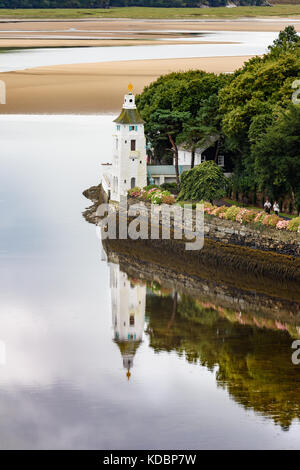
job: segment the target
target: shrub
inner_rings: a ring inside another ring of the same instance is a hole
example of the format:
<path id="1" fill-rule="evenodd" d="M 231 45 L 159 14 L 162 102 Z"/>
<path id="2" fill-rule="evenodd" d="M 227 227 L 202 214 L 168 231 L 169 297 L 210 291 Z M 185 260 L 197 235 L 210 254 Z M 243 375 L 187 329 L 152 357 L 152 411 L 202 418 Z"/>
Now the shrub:
<path id="1" fill-rule="evenodd" d="M 267 214 L 263 211 L 259 212 L 258 212 L 254 219 L 255 220 L 253 221 L 258 223 L 262 222 L 262 221 L 266 215 Z"/>
<path id="2" fill-rule="evenodd" d="M 221 168 L 213 161 L 206 161 L 190 170 L 181 173 L 180 184 L 181 189 L 177 200 L 186 200 L 195 201 L 203 199 L 211 201 L 214 199 L 220 199 L 226 195 L 226 179 Z"/>
<path id="3" fill-rule="evenodd" d="M 296 218 L 291 219 L 288 224 L 288 230 L 292 231 L 293 232 L 298 232 L 300 231 L 299 226 L 300 228 L 300 217 L 296 217 Z"/>
<path id="4" fill-rule="evenodd" d="M 269 224 L 268 221 L 271 216 L 272 215 L 263 215 L 265 216 L 261 218 L 261 222 L 263 225 L 267 225 Z"/>
<path id="5" fill-rule="evenodd" d="M 152 196 L 157 192 L 160 192 L 159 188 L 155 187 L 145 191 L 144 196 L 146 200 L 152 200 Z"/>
<path id="6" fill-rule="evenodd" d="M 257 211 L 253 210 L 246 210 L 242 217 L 242 221 L 245 223 L 253 222 L 257 214 Z"/>
<path id="7" fill-rule="evenodd" d="M 281 220 L 276 224 L 276 228 L 279 230 L 287 230 L 288 228 L 289 221 L 285 220 Z"/>
<path id="8" fill-rule="evenodd" d="M 225 213 L 225 219 L 228 220 L 235 221 L 236 219 L 236 217 L 240 210 L 240 208 L 235 206 L 232 206 L 228 208 Z"/>
<path id="9" fill-rule="evenodd" d="M 158 204 L 159 206 L 162 202 L 162 200 L 163 196 L 161 192 L 154 192 L 151 197 L 151 202 L 154 204 Z"/>
<path id="10" fill-rule="evenodd" d="M 213 206 L 212 210 L 209 213 L 212 215 L 216 216 L 220 218 L 224 218 L 225 214 L 225 212 L 227 208 L 226 206 L 218 206 L 220 207 Z"/>
<path id="11" fill-rule="evenodd" d="M 174 183 L 164 183 L 159 187 L 164 190 L 169 190 L 171 193 L 176 194 L 178 193 L 178 187 L 176 182 L 172 182 Z"/>
<path id="12" fill-rule="evenodd" d="M 268 217 L 268 225 L 271 226 L 276 227 L 277 223 L 281 220 L 280 219 L 277 215 L 273 214 Z"/>
<path id="13" fill-rule="evenodd" d="M 143 188 L 145 191 L 148 191 L 152 189 L 157 188 L 159 189 L 159 186 L 155 184 L 150 184 L 146 186 Z"/>
<path id="14" fill-rule="evenodd" d="M 138 193 L 140 194 L 141 192 L 141 188 L 137 187 L 135 187 L 128 190 L 128 195 L 132 197 L 136 197 L 137 192 Z"/>
<path id="15" fill-rule="evenodd" d="M 241 223 L 243 222 L 243 218 L 248 210 L 246 209 L 240 209 L 237 215 L 236 216 L 236 221 L 240 222 Z"/>
<path id="16" fill-rule="evenodd" d="M 175 200 L 173 196 L 172 195 L 168 196 L 169 195 L 163 195 L 162 198 L 162 203 L 170 205 L 173 205 L 175 202 Z"/>

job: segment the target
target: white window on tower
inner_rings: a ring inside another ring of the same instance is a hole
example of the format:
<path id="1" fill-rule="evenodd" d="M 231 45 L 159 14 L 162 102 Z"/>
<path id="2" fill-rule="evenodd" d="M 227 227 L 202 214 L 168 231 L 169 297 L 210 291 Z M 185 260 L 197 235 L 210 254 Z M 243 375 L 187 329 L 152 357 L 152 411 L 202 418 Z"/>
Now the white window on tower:
<path id="1" fill-rule="evenodd" d="M 118 149 L 118 145 L 119 141 L 118 143 L 118 137 L 116 140 L 116 149 Z"/>
<path id="2" fill-rule="evenodd" d="M 134 131 L 135 130 L 135 126 L 131 125 L 129 127 L 129 131 Z"/>
<path id="3" fill-rule="evenodd" d="M 218 165 L 222 167 L 224 167 L 224 155 L 218 155 Z"/>

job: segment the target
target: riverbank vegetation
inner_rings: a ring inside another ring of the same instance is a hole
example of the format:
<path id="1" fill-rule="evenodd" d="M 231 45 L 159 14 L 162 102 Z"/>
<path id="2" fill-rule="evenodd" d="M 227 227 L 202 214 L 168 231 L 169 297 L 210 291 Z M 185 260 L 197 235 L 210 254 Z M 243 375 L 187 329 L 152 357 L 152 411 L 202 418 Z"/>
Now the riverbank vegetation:
<path id="1" fill-rule="evenodd" d="M 297 85 L 300 75 L 300 39 L 293 26 L 288 26 L 279 36 L 269 48 L 269 52 L 262 57 L 257 56 L 251 59 L 240 69 L 231 75 L 217 75 L 197 70 L 183 73 L 174 73 L 163 76 L 148 86 L 137 99 L 138 108 L 145 122 L 145 131 L 152 148 L 152 159 L 162 162 L 178 160 L 178 146 L 183 145 L 192 152 L 198 147 L 207 148 L 207 159 L 217 161 L 220 154 L 224 156 L 227 167 L 233 172 L 228 182 L 230 186 L 229 194 L 255 204 L 263 204 L 266 197 L 279 201 L 280 208 L 292 213 L 300 212 L 300 109 L 297 89 Z M 180 180 L 185 182 L 188 176 L 184 172 Z M 197 169 L 191 169 L 188 173 L 192 175 Z"/>
<path id="2" fill-rule="evenodd" d="M 256 209 L 249 209 L 232 205 L 215 205 L 202 199 L 201 204 L 204 204 L 204 211 L 207 215 L 217 217 L 220 219 L 235 221 L 245 225 L 250 224 L 255 225 L 255 227 L 272 227 L 282 231 L 288 231 L 298 233 L 300 232 L 300 217 L 294 217 L 288 220 L 275 214 L 268 214 L 264 211 Z M 128 191 L 128 196 L 133 199 L 158 205 L 163 204 L 173 205 L 183 197 L 177 198 L 168 191 L 155 186 L 156 185 L 150 185 L 142 189 L 137 187 L 133 188 Z M 217 189 L 219 197 L 222 197 L 224 184 L 220 184 Z M 215 188 L 209 188 L 210 194 L 205 198 L 210 200 L 210 195 L 215 193 Z M 207 187 L 207 181 L 200 186 Z M 196 167 L 200 169 L 204 163 Z M 192 208 L 197 205 L 192 204 Z M 184 204 L 179 202 L 180 206 Z M 223 180 L 220 177 L 220 182 Z M 187 174 L 192 172 L 185 172 Z M 190 201 L 191 199 L 186 198 Z"/>
<path id="3" fill-rule="evenodd" d="M 61 8 L 61 1 L 58 8 L 30 8 L 30 1 L 27 8 L 9 7 L 5 0 L 0 0 L 0 18 L 7 19 L 76 19 L 118 18 L 139 19 L 198 19 L 217 18 L 236 19 L 245 17 L 249 18 L 262 17 L 279 17 L 300 16 L 300 4 L 277 4 L 270 8 L 261 6 L 244 6 L 233 8 L 222 7 L 216 8 L 161 8 L 139 7 L 99 8 Z"/>

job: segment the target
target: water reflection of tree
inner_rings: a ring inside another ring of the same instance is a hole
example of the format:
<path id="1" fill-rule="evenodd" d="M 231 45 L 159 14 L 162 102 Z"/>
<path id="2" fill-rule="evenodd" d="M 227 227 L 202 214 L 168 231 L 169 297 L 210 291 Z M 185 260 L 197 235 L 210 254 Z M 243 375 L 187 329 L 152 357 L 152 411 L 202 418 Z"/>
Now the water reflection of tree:
<path id="1" fill-rule="evenodd" d="M 174 296 L 160 297 L 152 294 L 147 296 L 148 333 L 150 338 L 150 345 L 156 352 L 163 351 L 176 351 L 180 356 L 184 355 L 187 361 L 194 363 L 199 363 L 212 371 L 217 367 L 216 378 L 219 386 L 227 389 L 231 397 L 246 408 L 251 409 L 267 417 L 271 418 L 284 429 L 288 429 L 293 419 L 300 418 L 300 366 L 293 365 L 291 361 L 291 338 L 287 332 L 270 330 L 231 322 L 226 318 L 222 317 L 213 306 L 198 303 L 194 298 L 184 295 L 178 299 L 176 307 L 176 315 L 174 315 Z M 173 319 L 170 327 L 170 318 Z"/>

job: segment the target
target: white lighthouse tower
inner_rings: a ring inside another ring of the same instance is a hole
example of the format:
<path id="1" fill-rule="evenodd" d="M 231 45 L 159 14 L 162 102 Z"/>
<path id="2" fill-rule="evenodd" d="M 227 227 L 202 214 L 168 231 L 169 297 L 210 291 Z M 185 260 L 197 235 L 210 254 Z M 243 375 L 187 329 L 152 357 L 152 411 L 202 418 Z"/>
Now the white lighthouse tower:
<path id="1" fill-rule="evenodd" d="M 135 97 L 132 92 L 133 87 L 130 83 L 128 87 L 128 92 L 125 96 L 122 110 L 119 116 L 114 120 L 115 126 L 115 131 L 113 143 L 113 156 L 110 179 L 110 195 L 112 200 L 119 201 L 121 196 L 127 196 L 127 191 L 131 188 L 138 187 L 143 188 L 147 183 L 146 141 L 144 131 L 144 122 L 137 109 L 135 103 Z"/>
<path id="2" fill-rule="evenodd" d="M 123 360 L 123 365 L 127 372 L 128 379 L 131 375 L 130 370 L 133 365 L 133 361 L 136 351 L 142 342 L 144 330 L 146 299 L 146 286 L 139 283 L 135 284 L 128 278 L 127 274 L 120 270 L 119 264 L 110 263 L 110 280 L 111 294 L 112 320 L 114 332 L 114 340 L 120 350 Z"/>

